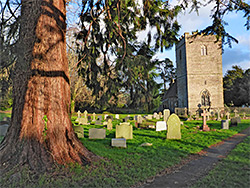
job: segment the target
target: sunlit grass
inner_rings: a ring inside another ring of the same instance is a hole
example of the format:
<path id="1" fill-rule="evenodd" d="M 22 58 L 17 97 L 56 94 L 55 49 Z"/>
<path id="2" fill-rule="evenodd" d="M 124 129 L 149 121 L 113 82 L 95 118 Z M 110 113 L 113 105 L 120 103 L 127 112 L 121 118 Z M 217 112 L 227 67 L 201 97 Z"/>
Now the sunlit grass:
<path id="1" fill-rule="evenodd" d="M 248 188 L 250 184 L 250 137 L 248 137 L 244 140 L 245 141 L 241 143 L 233 150 L 232 150 L 230 154 L 224 159 L 211 171 L 210 171 L 208 175 L 200 181 L 193 185 L 193 188 L 208 187 L 206 188 L 215 187 L 219 187 L 217 188 L 226 187 L 235 187 Z"/>
<path id="2" fill-rule="evenodd" d="M 202 125 L 202 121 L 194 121 L 186 122 L 181 126 L 182 140 L 167 140 L 166 135 L 167 131 L 156 132 L 155 130 L 149 129 L 137 129 L 134 125 L 134 120 L 129 120 L 133 126 L 133 140 L 127 140 L 127 148 L 115 148 L 111 147 L 111 139 L 115 137 L 115 125 L 119 124 L 122 120 L 113 120 L 113 130 L 106 130 L 106 139 L 102 140 L 90 140 L 88 136 L 90 128 L 103 128 L 103 125 L 84 125 L 84 138 L 79 139 L 83 142 L 85 147 L 97 155 L 102 157 L 102 159 L 91 166 L 86 166 L 82 169 L 79 165 L 72 165 L 70 168 L 70 177 L 56 178 L 42 174 L 38 181 L 33 180 L 29 184 L 30 187 L 109 187 L 130 187 L 144 181 L 149 178 L 154 176 L 158 173 L 167 168 L 177 164 L 188 155 L 197 153 L 204 149 L 225 139 L 245 129 L 250 126 L 250 120 L 244 120 L 236 127 L 230 127 L 230 130 L 221 130 L 221 123 L 216 121 L 208 121 L 207 123 L 212 130 L 209 132 L 201 132 L 198 127 Z M 153 144 L 149 147 L 141 147 L 140 145 L 145 142 Z M 21 187 L 26 186 L 27 182 L 23 183 L 19 182 L 17 186 Z M 78 125 L 75 121 L 77 117 L 72 117 L 72 121 L 74 125 Z M 10 182 L 6 181 L 3 185 L 12 185 Z M 120 119 L 126 117 L 126 115 L 120 115 Z M 25 182 L 25 177 L 23 181 Z"/>

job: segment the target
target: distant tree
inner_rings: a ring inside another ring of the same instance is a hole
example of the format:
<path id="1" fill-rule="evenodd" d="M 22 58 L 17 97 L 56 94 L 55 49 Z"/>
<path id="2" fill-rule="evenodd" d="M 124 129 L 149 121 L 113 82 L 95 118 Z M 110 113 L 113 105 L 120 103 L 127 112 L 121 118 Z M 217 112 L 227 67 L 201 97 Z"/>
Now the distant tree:
<path id="1" fill-rule="evenodd" d="M 168 58 L 164 58 L 166 59 L 157 62 L 156 67 L 159 72 L 160 72 L 160 76 L 163 81 L 164 85 L 164 91 L 168 90 L 167 89 L 167 83 L 172 83 L 173 79 L 175 79 L 175 71 L 176 71 L 174 67 L 173 62 Z"/>
<path id="2" fill-rule="evenodd" d="M 226 74 L 223 79 L 224 95 L 225 104 L 229 105 L 233 105 L 232 104 L 236 106 L 240 106 L 248 104 L 249 106 L 250 102 L 250 97 L 249 93 L 250 83 L 250 69 L 245 70 L 245 71 L 240 67 L 236 65 L 236 66 L 231 67 L 233 68 L 232 70 L 228 70 Z"/>

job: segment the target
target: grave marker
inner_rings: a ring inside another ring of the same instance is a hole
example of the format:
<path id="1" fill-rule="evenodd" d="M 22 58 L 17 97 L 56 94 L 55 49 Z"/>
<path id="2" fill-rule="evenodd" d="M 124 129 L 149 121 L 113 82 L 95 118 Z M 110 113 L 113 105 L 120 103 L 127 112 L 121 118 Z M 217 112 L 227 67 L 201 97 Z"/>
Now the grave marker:
<path id="1" fill-rule="evenodd" d="M 114 147 L 119 147 L 126 148 L 126 139 L 124 138 L 113 138 L 111 142 L 111 146 Z"/>
<path id="2" fill-rule="evenodd" d="M 224 129 L 229 129 L 229 120 L 222 120 L 221 123 L 221 128 Z"/>
<path id="3" fill-rule="evenodd" d="M 170 115 L 170 110 L 169 109 L 165 109 L 163 112 L 163 120 L 166 121 L 167 121 L 167 120 Z"/>
<path id="4" fill-rule="evenodd" d="M 203 113 L 200 115 L 203 116 L 203 131 L 210 131 L 210 129 L 206 123 L 206 120 L 207 114 L 206 110 L 203 110 Z"/>
<path id="5" fill-rule="evenodd" d="M 94 111 L 93 116 L 93 121 L 96 121 L 96 113 Z"/>
<path id="6" fill-rule="evenodd" d="M 172 114 L 172 116 L 171 114 L 167 121 L 167 139 L 181 139 L 181 122 L 179 118 L 176 114 Z"/>
<path id="7" fill-rule="evenodd" d="M 156 124 L 156 131 L 160 131 L 167 130 L 167 125 L 165 121 L 157 121 Z"/>
<path id="8" fill-rule="evenodd" d="M 101 128 L 92 128 L 90 129 L 89 130 L 89 139 L 105 139 L 106 137 L 106 130 Z"/>
<path id="9" fill-rule="evenodd" d="M 1 121 L 0 124 L 0 136 L 5 136 L 8 130 L 9 126 L 7 123 L 9 122 L 6 121 Z"/>
<path id="10" fill-rule="evenodd" d="M 116 138 L 122 138 L 129 139 L 133 139 L 133 129 L 132 125 L 129 124 L 131 123 L 120 123 L 120 125 L 116 125 Z"/>
<path id="11" fill-rule="evenodd" d="M 75 133 L 76 133 L 78 138 L 84 138 L 84 128 L 80 126 L 74 126 L 73 128 Z"/>
<path id="12" fill-rule="evenodd" d="M 119 119 L 119 114 L 116 114 L 115 117 L 117 119 Z"/>
<path id="13" fill-rule="evenodd" d="M 107 128 L 108 130 L 112 130 L 113 126 L 112 121 L 112 119 L 108 119 Z"/>

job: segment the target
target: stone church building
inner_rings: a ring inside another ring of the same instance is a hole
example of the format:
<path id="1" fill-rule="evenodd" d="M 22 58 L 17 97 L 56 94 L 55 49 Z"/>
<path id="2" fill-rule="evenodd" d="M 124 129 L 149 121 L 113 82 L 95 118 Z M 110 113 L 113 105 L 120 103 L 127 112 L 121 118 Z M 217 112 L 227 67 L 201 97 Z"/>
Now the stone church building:
<path id="1" fill-rule="evenodd" d="M 177 79 L 171 86 L 167 92 L 164 95 L 161 108 L 164 109 L 169 108 L 173 113 L 176 108 L 187 108 L 188 111 L 195 112 L 200 108 L 205 107 L 215 109 L 223 109 L 224 106 L 223 91 L 222 58 L 221 41 L 217 42 L 216 36 L 212 35 L 205 36 L 193 34 L 185 33 L 180 39 L 176 46 L 176 61 L 177 71 L 176 69 Z"/>

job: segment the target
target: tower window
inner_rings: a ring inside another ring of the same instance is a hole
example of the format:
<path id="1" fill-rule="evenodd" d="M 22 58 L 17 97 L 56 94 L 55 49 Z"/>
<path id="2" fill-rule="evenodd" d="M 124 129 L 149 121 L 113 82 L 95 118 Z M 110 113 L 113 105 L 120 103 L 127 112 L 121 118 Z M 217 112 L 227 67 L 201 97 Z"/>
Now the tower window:
<path id="1" fill-rule="evenodd" d="M 209 92 L 206 90 L 204 90 L 201 94 L 201 105 L 204 106 L 210 106 L 211 105 L 210 96 Z"/>
<path id="2" fill-rule="evenodd" d="M 180 49 L 179 51 L 179 58 L 181 61 L 182 58 L 182 54 Z"/>
<path id="3" fill-rule="evenodd" d="M 207 47 L 204 45 L 202 45 L 201 48 L 201 55 L 203 56 L 207 55 Z"/>

